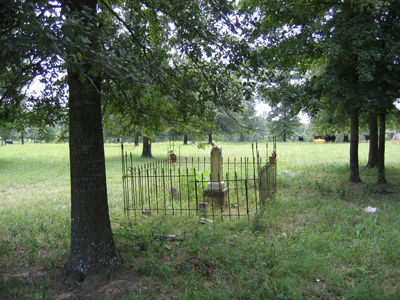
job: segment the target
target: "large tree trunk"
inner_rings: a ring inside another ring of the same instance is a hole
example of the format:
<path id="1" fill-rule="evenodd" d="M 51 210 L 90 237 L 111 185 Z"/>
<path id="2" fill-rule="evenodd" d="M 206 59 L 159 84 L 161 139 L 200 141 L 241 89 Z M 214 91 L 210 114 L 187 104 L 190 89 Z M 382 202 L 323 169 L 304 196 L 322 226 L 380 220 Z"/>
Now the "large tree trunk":
<path id="1" fill-rule="evenodd" d="M 88 275 L 108 275 L 119 262 L 119 258 L 114 243 L 109 216 L 106 183 L 106 177 L 101 114 L 101 97 L 95 86 L 88 81 L 80 82 L 78 73 L 68 73 L 69 90 L 70 150 L 71 196 L 71 248 L 69 257 L 65 267 L 68 272 L 75 273 L 81 281 Z M 98 79 L 93 77 L 93 80 L 98 82 L 97 89 L 101 87 Z"/>
<path id="2" fill-rule="evenodd" d="M 187 145 L 188 143 L 188 137 L 186 133 L 184 135 L 184 143 L 182 144 Z"/>
<path id="3" fill-rule="evenodd" d="M 151 143 L 150 139 L 146 136 L 143 135 L 143 144 L 142 157 L 152 158 L 153 157 L 151 151 Z"/>
<path id="4" fill-rule="evenodd" d="M 358 108 L 352 106 L 351 111 L 351 130 L 350 153 L 350 181 L 356 183 L 361 181 L 359 173 L 359 162 L 358 155 L 359 137 L 359 133 L 358 129 L 359 127 L 359 123 Z"/>
<path id="5" fill-rule="evenodd" d="M 84 281 L 89 284 L 94 283 L 98 284 L 108 280 L 110 275 L 120 263 L 114 242 L 110 223 L 107 196 L 105 163 L 103 139 L 100 86 L 100 77 L 93 77 L 82 83 L 79 78 L 80 74 L 69 67 L 68 72 L 69 98 L 69 135 L 71 190 L 71 240 L 70 253 L 64 269 L 69 282 Z M 81 12 L 85 4 L 96 11 L 96 1 L 70 1 L 71 12 Z M 90 64 L 81 64 L 81 70 L 89 70 Z"/>
<path id="6" fill-rule="evenodd" d="M 387 113 L 383 112 L 380 114 L 379 127 L 379 138 L 378 159 L 378 184 L 383 184 L 387 182 L 385 176 L 385 168 L 384 164 L 385 152 L 385 134 L 386 118 L 386 114 Z"/>
<path id="7" fill-rule="evenodd" d="M 373 168 L 377 166 L 378 160 L 378 128 L 377 117 L 375 116 L 371 116 L 369 124 L 370 134 L 369 149 L 369 153 L 367 167 L 372 168 Z"/>

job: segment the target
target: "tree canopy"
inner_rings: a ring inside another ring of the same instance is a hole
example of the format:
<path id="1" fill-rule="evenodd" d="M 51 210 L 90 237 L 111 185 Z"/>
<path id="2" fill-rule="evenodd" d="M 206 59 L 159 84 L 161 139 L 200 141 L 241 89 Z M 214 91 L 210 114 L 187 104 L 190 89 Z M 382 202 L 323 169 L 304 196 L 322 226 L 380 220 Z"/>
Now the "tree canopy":
<path id="1" fill-rule="evenodd" d="M 280 104 L 272 109 L 271 113 L 267 116 L 267 127 L 269 128 L 270 134 L 279 138 L 284 142 L 286 142 L 288 137 L 289 138 L 296 134 L 296 129 L 301 126 L 300 120 L 297 116 L 293 117 L 290 112 L 290 109 L 282 104 Z"/>
<path id="2" fill-rule="evenodd" d="M 107 277 L 120 263 L 113 241 L 108 212 L 102 129 L 102 117 L 110 115 L 123 117 L 129 125 L 146 126 L 155 132 L 160 126 L 160 118 L 183 125 L 190 123 L 213 122 L 209 117 L 217 106 L 236 111 L 241 107 L 242 99 L 251 97 L 251 89 L 241 83 L 241 75 L 248 51 L 248 45 L 236 37 L 238 28 L 234 23 L 235 6 L 226 1 L 215 2 L 211 1 L 146 1 L 67 0 L 63 1 L 6 1 L 1 17 L 5 20 L 0 27 L 0 69 L 5 71 L 0 74 L 0 111 L 2 119 L 14 120 L 25 119 L 24 113 L 40 117 L 40 121 L 50 125 L 62 118 L 68 121 L 71 175 L 71 252 L 65 267 L 66 278 L 73 278 L 78 281 L 89 280 L 95 276 Z M 29 95 L 26 91 L 38 81 L 42 82 L 41 91 Z"/>
<path id="3" fill-rule="evenodd" d="M 303 80 L 301 86 L 299 96 L 291 99 L 290 104 L 295 110 L 304 110 L 314 116 L 320 109 L 350 115 L 352 135 L 350 157 L 350 180 L 356 182 L 360 181 L 358 169 L 358 136 L 359 114 L 363 110 L 385 115 L 393 106 L 393 102 L 399 97 L 399 68 L 398 59 L 400 54 L 399 41 L 399 26 L 398 19 L 400 6 L 397 1 L 362 0 L 356 1 L 311 1 L 307 0 L 271 1 L 248 0 L 240 3 L 245 22 L 255 30 L 249 31 L 249 37 L 261 45 L 253 54 L 252 67 L 258 71 L 259 82 L 269 82 L 278 69 L 282 73 L 294 74 Z M 260 56 L 264 57 L 265 61 L 259 60 Z"/>

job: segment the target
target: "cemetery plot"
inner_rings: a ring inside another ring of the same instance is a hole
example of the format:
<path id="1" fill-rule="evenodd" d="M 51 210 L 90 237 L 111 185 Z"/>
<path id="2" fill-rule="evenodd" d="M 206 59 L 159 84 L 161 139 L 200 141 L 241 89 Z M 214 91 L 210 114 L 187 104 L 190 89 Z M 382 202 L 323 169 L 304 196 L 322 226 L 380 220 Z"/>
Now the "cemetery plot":
<path id="1" fill-rule="evenodd" d="M 214 146 L 211 151 L 210 159 L 190 158 L 178 159 L 174 163 L 169 159 L 162 159 L 137 167 L 132 167 L 132 156 L 122 150 L 123 187 L 124 207 L 126 214 L 131 216 L 159 214 L 197 216 L 211 218 L 237 217 L 254 215 L 276 192 L 276 160 L 271 161 L 267 156 L 261 158 L 257 144 L 252 146 L 252 157 L 236 159 L 222 159 L 222 149 Z M 276 142 L 273 152 L 276 156 Z"/>

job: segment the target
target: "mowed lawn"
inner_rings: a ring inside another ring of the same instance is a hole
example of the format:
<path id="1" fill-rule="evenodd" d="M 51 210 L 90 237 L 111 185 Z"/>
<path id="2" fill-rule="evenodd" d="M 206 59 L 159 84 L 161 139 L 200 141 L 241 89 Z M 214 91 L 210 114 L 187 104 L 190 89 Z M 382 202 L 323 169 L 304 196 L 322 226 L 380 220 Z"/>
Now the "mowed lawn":
<path id="1" fill-rule="evenodd" d="M 399 142 L 387 141 L 386 146 L 386 176 L 388 184 L 377 186 L 377 170 L 365 168 L 368 157 L 368 143 L 359 143 L 360 172 L 362 184 L 349 183 L 349 143 L 316 144 L 312 143 L 277 143 L 278 193 L 268 204 L 266 211 L 250 220 L 246 219 L 200 224 L 197 218 L 150 216 L 127 220 L 123 208 L 121 168 L 121 146 L 117 144 L 105 144 L 105 148 L 110 215 L 117 245 L 126 267 L 137 279 L 134 289 L 124 288 L 125 293 L 93 294 L 86 298 L 148 299 L 400 299 L 400 146 Z M 68 256 L 70 225 L 70 184 L 68 144 L 28 144 L 22 145 L 17 144 L 0 147 L 0 278 L 0 299 L 56 299 L 67 292 L 60 285 L 47 278 L 31 280 L 40 274 L 59 271 Z M 227 143 L 217 142 L 222 148 L 224 158 L 252 157 L 252 143 Z M 182 157 L 210 157 L 210 148 L 198 149 L 196 145 L 184 145 L 175 141 L 175 152 Z M 154 143 L 151 148 L 155 158 L 166 158 L 169 143 Z M 134 162 L 142 164 L 150 160 L 139 157 L 143 148 L 125 144 L 125 150 L 132 153 Z M 153 238 L 158 234 L 175 234 L 184 240 L 179 242 Z M 263 158 L 272 152 L 272 143 L 268 143 L 268 154 L 265 143 L 258 143 L 257 148 Z M 81 299 L 77 291 L 69 291 L 66 299 Z M 368 213 L 363 210 L 369 206 L 379 209 L 374 213 Z"/>

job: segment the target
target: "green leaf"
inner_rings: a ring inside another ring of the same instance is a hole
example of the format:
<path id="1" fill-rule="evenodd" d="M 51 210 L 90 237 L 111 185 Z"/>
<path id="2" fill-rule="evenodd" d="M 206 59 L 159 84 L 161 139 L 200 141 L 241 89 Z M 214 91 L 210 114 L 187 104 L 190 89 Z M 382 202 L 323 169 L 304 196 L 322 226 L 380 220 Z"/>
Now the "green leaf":
<path id="1" fill-rule="evenodd" d="M 84 74 L 81 73 L 80 76 L 80 80 L 83 84 L 86 80 L 86 76 L 85 78 Z"/>
<path id="2" fill-rule="evenodd" d="M 74 30 L 70 27 L 64 27 L 64 36 L 70 40 L 72 41 L 74 38 Z"/>

